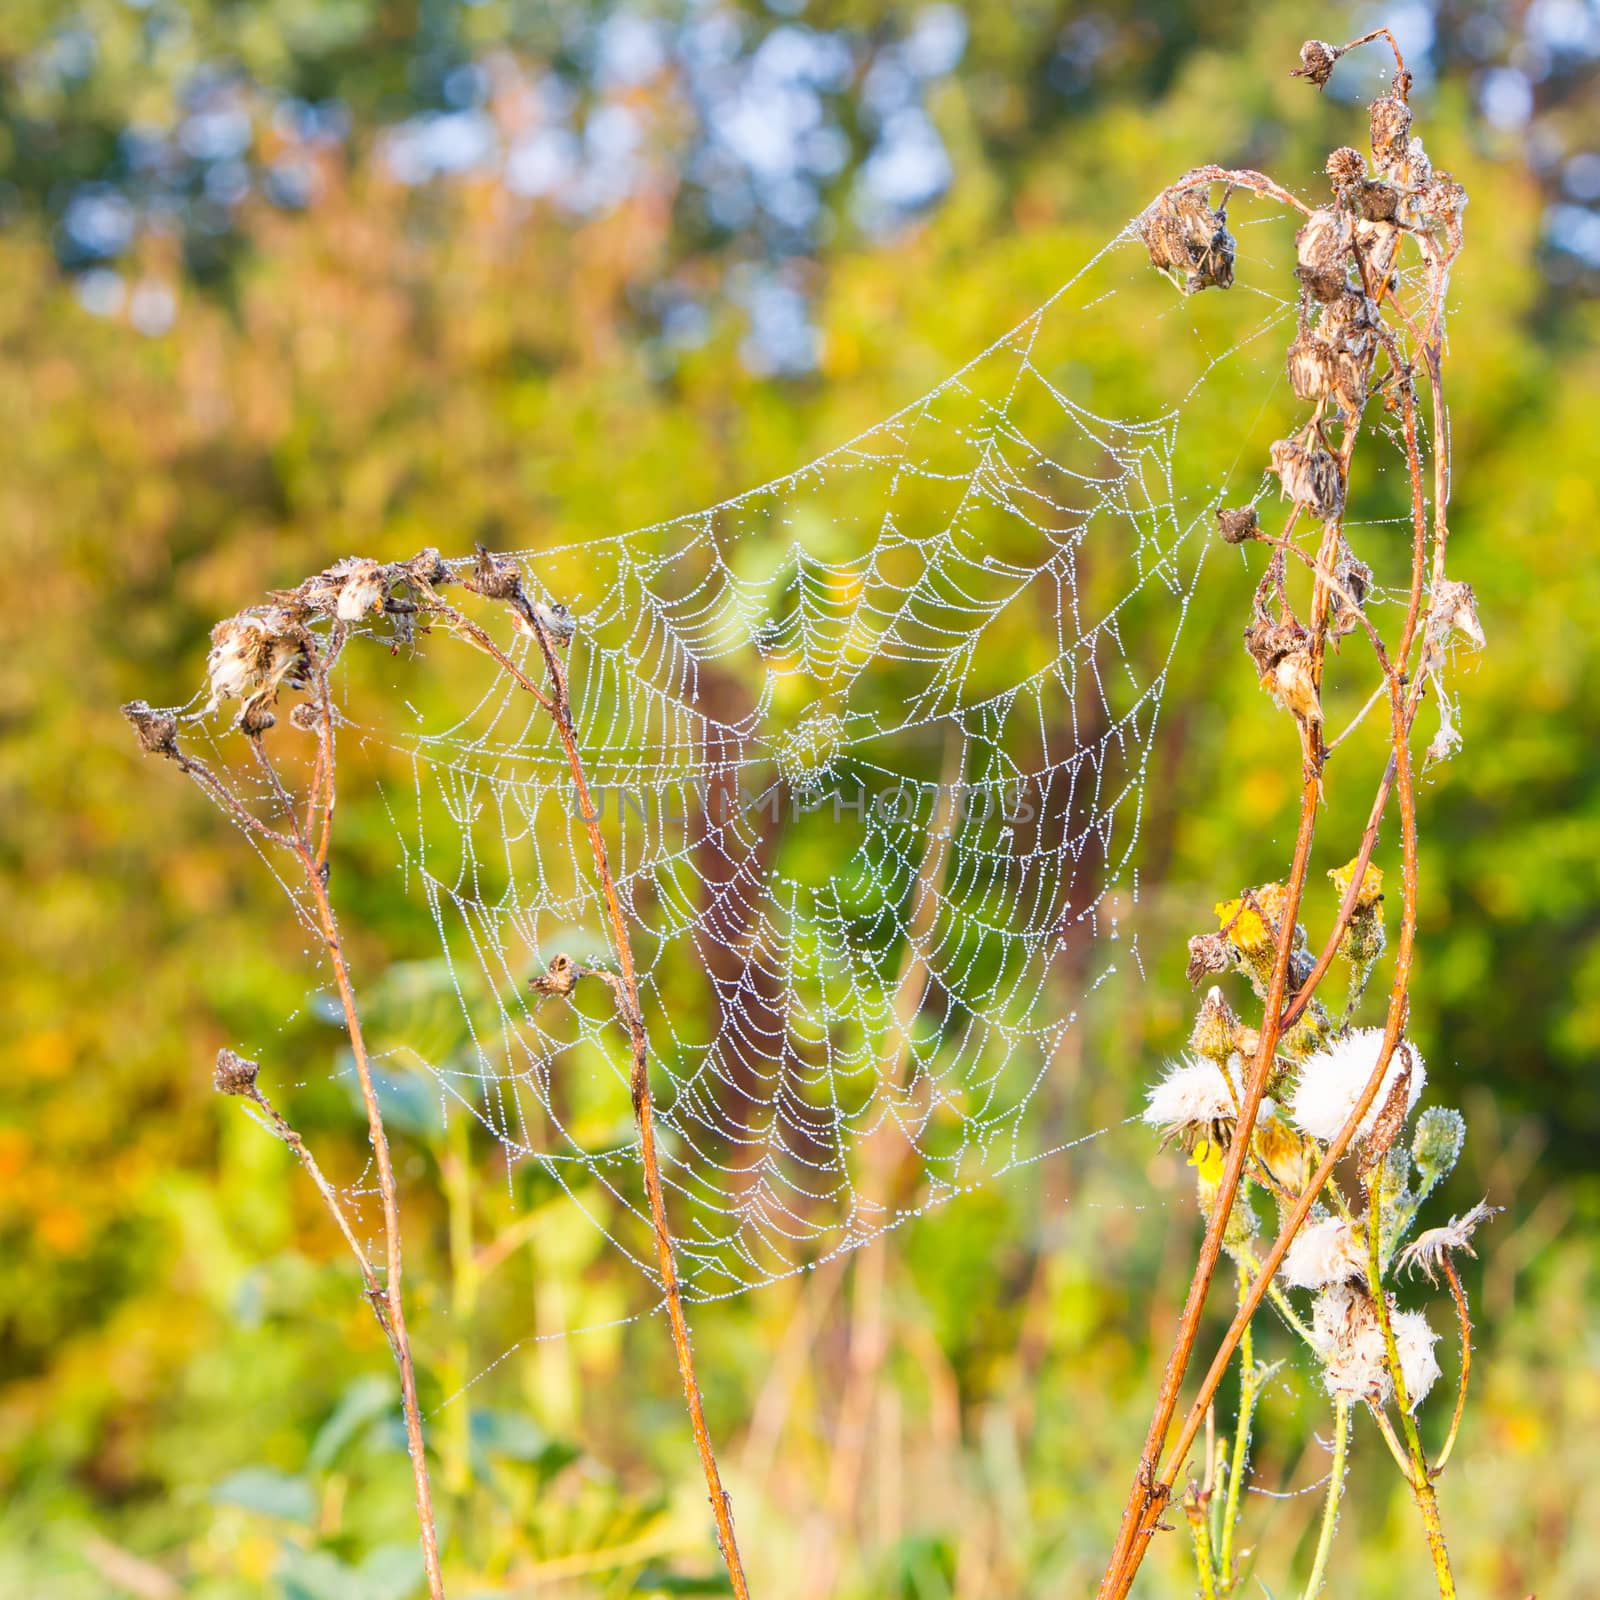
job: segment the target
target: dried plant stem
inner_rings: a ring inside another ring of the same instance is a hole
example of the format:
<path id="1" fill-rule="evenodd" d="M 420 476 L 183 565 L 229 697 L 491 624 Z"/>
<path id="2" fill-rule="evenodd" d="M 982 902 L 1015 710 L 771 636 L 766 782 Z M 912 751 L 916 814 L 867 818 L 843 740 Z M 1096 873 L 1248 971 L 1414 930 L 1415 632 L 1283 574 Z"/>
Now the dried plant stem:
<path id="1" fill-rule="evenodd" d="M 357 1005 L 321 863 L 302 839 L 296 845 L 312 897 L 318 926 L 330 958 L 362 1094 L 381 1197 L 385 1252 L 384 1304 L 401 1385 L 408 1453 L 411 1458 L 425 1567 L 430 1597 L 441 1600 L 444 1594 L 414 1364 L 405 1317 L 402 1292 L 402 1244 L 398 1194 L 388 1142 L 369 1061 Z M 325 715 L 322 736 L 331 740 L 331 729 Z M 326 762 L 331 778 L 331 754 Z M 326 667 L 318 669 L 325 679 Z"/>
<path id="2" fill-rule="evenodd" d="M 1386 1360 L 1409 1460 L 1408 1478 L 1421 1517 L 1441 1600 L 1455 1600 L 1456 1591 L 1440 1520 L 1437 1498 L 1407 1389 L 1386 1295 L 1378 1288 L 1371 1297 L 1384 1339 Z M 1381 1211 L 1383 1162 L 1376 1163 L 1368 1183 L 1368 1240 L 1369 1282 L 1381 1285 Z"/>
<path id="3" fill-rule="evenodd" d="M 1447 1278 L 1456 1308 L 1460 1333 L 1461 1365 L 1455 1405 L 1447 1435 L 1431 1470 L 1431 1476 L 1436 1479 L 1446 1466 L 1456 1443 L 1465 1409 L 1471 1364 L 1471 1342 L 1472 1326 L 1467 1298 L 1454 1264 L 1446 1252 L 1439 1263 Z"/>
<path id="4" fill-rule="evenodd" d="M 1311 1569 L 1301 1600 L 1317 1600 L 1325 1582 L 1346 1474 L 1350 1425 L 1349 1401 L 1341 1396 L 1335 1399 L 1334 1418 L 1335 1426 L 1332 1460 L 1326 1497 Z"/>
<path id="5" fill-rule="evenodd" d="M 314 925 L 329 956 L 362 1095 L 381 1199 L 385 1256 L 384 1280 L 379 1285 L 341 1210 L 300 1138 L 276 1112 L 271 1112 L 275 1130 L 295 1148 L 362 1264 L 369 1295 L 390 1343 L 401 1382 L 402 1410 L 412 1468 L 425 1570 L 431 1600 L 443 1600 L 444 1592 L 415 1371 L 402 1294 L 402 1239 L 398 1192 L 389 1145 L 366 1047 L 359 1011 L 328 888 L 328 852 L 335 792 L 332 709 L 328 677 L 343 637 L 337 630 L 326 653 L 308 647 L 319 712 L 312 799 L 321 804 L 322 832 L 318 844 L 312 845 L 311 805 L 304 822 L 259 739 L 251 739 L 251 749 L 269 781 L 292 832 L 279 833 L 256 821 L 256 827 L 291 850 L 300 863 L 312 904 Z M 226 791 L 202 764 L 183 757 L 186 768 L 212 793 Z"/>
<path id="6" fill-rule="evenodd" d="M 733 1524 L 730 1498 L 724 1489 L 703 1407 L 665 1205 L 653 1101 L 648 1072 L 648 1045 L 628 929 L 576 738 L 567 675 L 558 649 L 533 607 L 520 594 L 512 601 L 536 637 L 549 676 L 550 690 L 543 690 L 473 622 L 431 593 L 436 611 L 493 658 L 510 677 L 533 696 L 551 716 L 573 780 L 575 799 L 585 827 L 620 969 L 612 988 L 631 1043 L 630 1091 L 640 1138 L 642 1167 L 669 1325 L 694 1437 L 716 1525 L 719 1548 L 737 1600 L 748 1600 L 748 1589 Z"/>

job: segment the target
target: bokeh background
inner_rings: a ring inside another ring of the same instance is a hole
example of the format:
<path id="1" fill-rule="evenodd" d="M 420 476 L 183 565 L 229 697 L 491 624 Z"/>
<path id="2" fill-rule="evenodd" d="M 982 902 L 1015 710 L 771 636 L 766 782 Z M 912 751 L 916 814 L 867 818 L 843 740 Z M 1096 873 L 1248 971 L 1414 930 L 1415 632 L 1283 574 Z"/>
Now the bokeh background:
<path id="1" fill-rule="evenodd" d="M 1474 582 L 1491 648 L 1462 676 L 1467 747 L 1424 791 L 1421 955 L 1412 1023 L 1439 1098 L 1467 1111 L 1470 1146 L 1442 1209 L 1504 1205 L 1472 1273 L 1479 1367 L 1465 1442 L 1441 1489 L 1465 1594 L 1563 1600 L 1600 1592 L 1593 1440 L 1599 1423 L 1600 841 L 1595 290 L 1600 283 L 1600 9 L 1584 0 L 1311 8 L 1282 3 L 581 5 L 555 0 L 10 0 L 0 15 L 0 533 L 14 597 L 0 615 L 5 1006 L 0 1104 L 0 1592 L 14 1596 L 405 1597 L 418 1583 L 387 1357 L 334 1234 L 284 1152 L 209 1090 L 216 1047 L 250 1036 L 282 1040 L 282 1097 L 342 1179 L 360 1175 L 363 1139 L 307 996 L 306 960 L 267 875 L 193 790 L 137 757 L 116 705 L 189 698 L 214 618 L 353 549 L 378 557 L 615 530 L 698 507 L 799 464 L 919 394 L 1029 311 L 1173 175 L 1203 160 L 1260 166 L 1309 192 L 1328 147 L 1360 140 L 1376 67 L 1351 66 L 1322 97 L 1286 76 L 1307 28 L 1337 39 L 1386 20 L 1409 50 L 1430 149 L 1472 195 L 1452 328 L 1455 574 Z M 881 1255 L 701 1311 L 696 1343 L 758 1594 L 938 1599 L 1088 1592 L 1110 1536 L 1196 1236 L 1182 1164 L 1135 1141 L 1103 1140 L 1046 1179 L 995 1186 L 898 1235 Z M 716 1593 L 715 1562 L 667 1345 L 650 1321 L 514 1348 L 436 1426 L 452 1589 L 463 1595 Z M 1149 980 L 1108 998 L 1074 1062 L 1073 1131 L 1123 1118 L 1186 1023 L 1181 944 L 1223 894 L 1278 872 L 1292 827 L 1294 769 L 1237 647 L 1238 594 L 1202 595 L 1165 721 L 1164 788 L 1146 823 Z M 434 1403 L 527 1337 L 629 1316 L 643 1293 L 593 1232 L 519 1202 L 492 1147 L 420 1115 L 398 1132 L 423 1383 Z M 1330 1593 L 1379 1597 L 1426 1593 L 1426 1564 L 1410 1504 L 1370 1432 L 1363 1433 Z M 1295 1378 L 1266 1401 L 1256 1483 L 1289 1493 L 1324 1471 L 1310 1382 Z M 1245 1536 L 1268 1593 L 1295 1592 L 1316 1499 L 1252 1497 Z M 1192 1591 L 1176 1537 L 1157 1544 L 1143 1592 Z"/>

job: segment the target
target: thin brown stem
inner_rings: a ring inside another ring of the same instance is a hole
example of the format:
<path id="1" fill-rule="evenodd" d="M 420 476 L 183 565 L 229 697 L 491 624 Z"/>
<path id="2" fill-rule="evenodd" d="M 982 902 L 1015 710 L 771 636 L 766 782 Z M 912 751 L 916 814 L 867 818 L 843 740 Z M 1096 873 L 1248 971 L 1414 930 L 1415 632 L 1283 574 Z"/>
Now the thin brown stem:
<path id="1" fill-rule="evenodd" d="M 1431 1469 L 1431 1476 L 1437 1478 L 1446 1467 L 1458 1437 L 1467 1398 L 1471 1364 L 1471 1344 L 1472 1326 L 1467 1298 L 1454 1264 L 1446 1252 L 1440 1262 L 1449 1284 L 1456 1309 L 1460 1336 L 1460 1371 L 1453 1414 L 1446 1438 Z"/>
<path id="2" fill-rule="evenodd" d="M 748 1600 L 748 1588 L 734 1530 L 730 1498 L 723 1486 L 701 1398 L 665 1205 L 648 1063 L 648 1040 L 640 1004 L 630 936 L 576 739 L 567 676 L 559 651 L 534 609 L 520 595 L 514 603 L 537 639 L 553 689 L 543 693 L 477 626 L 462 618 L 475 641 L 550 711 L 574 783 L 574 796 L 586 830 L 620 968 L 614 990 L 631 1045 L 630 1089 L 640 1138 L 642 1166 L 669 1323 L 693 1433 L 717 1529 L 718 1544 L 737 1600 Z"/>

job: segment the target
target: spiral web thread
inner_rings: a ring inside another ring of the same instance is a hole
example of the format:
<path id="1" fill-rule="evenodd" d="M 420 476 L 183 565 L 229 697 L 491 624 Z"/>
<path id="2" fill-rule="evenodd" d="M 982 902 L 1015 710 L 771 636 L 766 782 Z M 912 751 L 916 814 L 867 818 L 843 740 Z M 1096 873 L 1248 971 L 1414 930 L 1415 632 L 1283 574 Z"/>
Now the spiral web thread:
<path id="1" fill-rule="evenodd" d="M 598 804 L 639 970 L 668 1199 L 685 1298 L 715 1300 L 794 1273 L 1048 1153 L 1029 1114 L 1087 994 L 1139 959 L 1123 929 L 1138 898 L 1137 843 L 1163 696 L 1226 474 L 1263 456 L 1245 447 L 1203 481 L 1180 483 L 1179 450 L 1193 405 L 1219 370 L 1244 359 L 1276 372 L 1294 303 L 1241 282 L 1220 324 L 1158 282 L 1125 232 L 1009 335 L 896 416 L 793 474 L 710 509 L 632 533 L 518 552 L 528 593 L 567 604 L 579 622 L 568 658 L 578 745 Z M 559 952 L 614 970 L 604 911 L 566 765 L 547 716 L 484 658 L 433 636 L 394 658 L 392 695 L 342 692 L 339 749 L 374 770 L 393 829 L 402 894 L 426 909 L 434 950 L 395 966 L 363 1001 L 392 1083 L 431 1084 L 445 1117 L 473 1116 L 517 1166 L 532 1163 L 659 1289 L 627 1092 L 626 1039 L 603 984 L 542 1003 L 527 984 Z M 1154 329 L 1179 386 L 1136 421 L 1101 417 L 1072 397 Z M 536 648 L 483 606 L 474 612 L 538 678 Z"/>

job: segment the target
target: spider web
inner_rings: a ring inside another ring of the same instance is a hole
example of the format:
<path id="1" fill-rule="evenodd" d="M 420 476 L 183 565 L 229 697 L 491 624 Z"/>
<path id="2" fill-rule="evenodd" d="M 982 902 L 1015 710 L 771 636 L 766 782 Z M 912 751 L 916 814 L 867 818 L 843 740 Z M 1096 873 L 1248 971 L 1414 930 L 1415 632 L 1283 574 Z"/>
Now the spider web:
<path id="1" fill-rule="evenodd" d="M 528 593 L 566 604 L 579 621 L 567 660 L 577 736 L 630 931 L 646 1025 L 669 1212 L 686 1299 L 715 1300 L 791 1274 L 1052 1152 L 1030 1112 L 1089 994 L 1140 963 L 1128 926 L 1138 902 L 1139 841 L 1163 706 L 1219 497 L 1242 461 L 1258 488 L 1293 302 L 1249 284 L 1284 281 L 1241 248 L 1238 289 L 1183 300 L 1153 273 L 1126 231 L 1039 308 L 967 366 L 885 422 L 792 474 L 709 509 L 630 533 L 545 544 L 516 554 Z M 627 1084 L 627 1039 L 603 984 L 543 1003 L 527 986 L 557 953 L 616 970 L 587 837 L 551 720 L 485 658 L 436 633 L 409 652 L 341 669 L 340 782 L 376 782 L 396 853 L 395 964 L 363 1000 L 391 1082 L 427 1083 L 447 1117 L 470 1116 L 503 1147 L 509 1167 L 533 1165 L 659 1290 Z M 485 607 L 477 615 L 538 678 L 539 655 Z M 1117 393 L 1130 416 L 1090 409 L 1099 392 Z"/>

